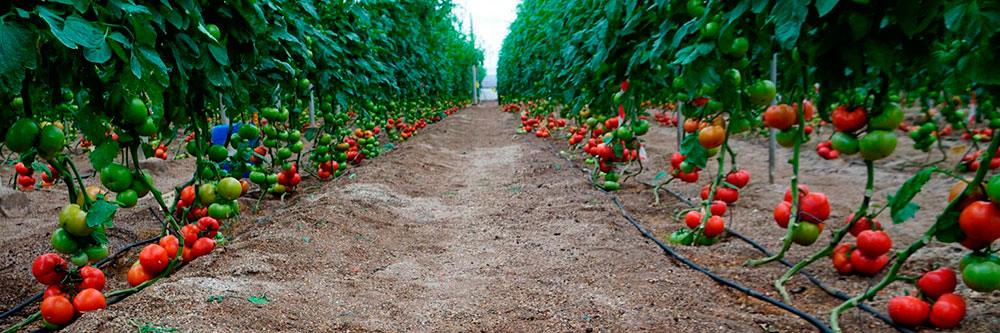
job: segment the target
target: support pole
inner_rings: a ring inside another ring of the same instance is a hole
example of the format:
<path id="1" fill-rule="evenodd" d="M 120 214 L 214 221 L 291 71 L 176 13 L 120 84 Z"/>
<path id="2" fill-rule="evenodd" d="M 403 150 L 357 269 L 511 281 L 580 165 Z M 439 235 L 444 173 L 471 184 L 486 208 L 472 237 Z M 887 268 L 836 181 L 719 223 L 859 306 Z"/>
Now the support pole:
<path id="1" fill-rule="evenodd" d="M 774 128 L 769 128 L 769 143 L 768 150 L 769 154 L 768 159 L 768 178 L 770 184 L 774 184 L 776 143 L 776 132 Z M 778 55 L 776 52 L 773 56 L 771 64 L 771 73 L 770 77 L 771 81 L 777 83 L 777 59 Z M 775 105 L 777 102 L 777 97 L 772 101 L 770 105 Z"/>

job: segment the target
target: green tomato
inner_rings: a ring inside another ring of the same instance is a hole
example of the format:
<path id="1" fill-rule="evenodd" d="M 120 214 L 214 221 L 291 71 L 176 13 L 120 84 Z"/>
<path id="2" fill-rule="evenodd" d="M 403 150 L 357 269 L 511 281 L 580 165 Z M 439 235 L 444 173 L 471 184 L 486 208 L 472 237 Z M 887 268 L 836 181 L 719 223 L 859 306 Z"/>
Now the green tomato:
<path id="1" fill-rule="evenodd" d="M 278 175 L 276 174 L 270 174 L 266 176 L 266 180 L 267 184 L 276 184 L 278 179 Z"/>
<path id="2" fill-rule="evenodd" d="M 881 130 L 877 130 L 868 133 L 863 138 L 859 140 L 859 150 L 861 154 L 865 159 L 875 161 L 887 157 L 893 153 L 897 144 L 897 136 L 891 132 Z"/>
<path id="3" fill-rule="evenodd" d="M 129 208 L 133 207 L 137 204 L 138 196 L 137 191 L 130 189 L 120 192 L 116 195 L 115 200 L 121 203 L 125 208 Z"/>
<path id="4" fill-rule="evenodd" d="M 227 200 L 233 200 L 238 198 L 242 193 L 242 184 L 236 179 L 232 177 L 226 177 L 219 181 L 217 188 L 217 193 Z"/>
<path id="5" fill-rule="evenodd" d="M 231 212 L 231 208 L 230 206 L 217 203 L 214 203 L 209 206 L 208 212 L 209 216 L 217 219 L 222 220 L 229 218 Z"/>
<path id="6" fill-rule="evenodd" d="M 286 192 L 286 187 L 283 185 L 279 184 L 275 184 L 271 187 L 270 192 L 277 195 L 278 195 L 282 194 Z"/>
<path id="7" fill-rule="evenodd" d="M 112 163 L 102 168 L 100 175 L 100 180 L 105 187 L 114 192 L 120 192 L 126 190 L 131 186 L 132 180 L 131 174 L 127 167 L 118 163 Z"/>
<path id="8" fill-rule="evenodd" d="M 632 132 L 637 136 L 641 136 L 649 132 L 649 122 L 643 119 L 641 119 L 634 123 L 632 125 Z"/>
<path id="9" fill-rule="evenodd" d="M 615 132 L 615 136 L 618 140 L 627 141 L 631 140 L 633 136 L 633 133 L 627 128 L 623 126 L 624 127 L 619 127 Z"/>
<path id="10" fill-rule="evenodd" d="M 295 143 L 289 146 L 290 151 L 293 153 L 297 153 L 301 152 L 304 148 L 304 145 L 302 141 L 296 141 Z"/>
<path id="11" fill-rule="evenodd" d="M 703 25 L 701 29 L 701 35 L 703 39 L 714 39 L 718 37 L 720 32 L 721 28 L 720 24 L 716 22 L 708 22 Z"/>
<path id="12" fill-rule="evenodd" d="M 71 253 L 70 262 L 77 266 L 83 266 L 87 265 L 89 261 L 89 257 L 86 253 L 86 252 L 81 250 L 72 254 Z"/>
<path id="13" fill-rule="evenodd" d="M 146 119 L 149 118 L 149 113 L 147 108 L 143 101 L 139 98 L 135 97 L 122 108 L 122 119 L 127 123 L 133 125 L 140 125 L 146 122 Z"/>
<path id="14" fill-rule="evenodd" d="M 78 244 L 66 230 L 62 228 L 58 228 L 53 233 L 50 239 L 51 244 L 54 249 L 60 253 L 69 254 L 76 252 L 79 248 Z"/>
<path id="15" fill-rule="evenodd" d="M 254 183 L 259 185 L 264 184 L 266 184 L 267 180 L 267 176 L 263 173 L 261 172 L 255 171 L 250 173 L 249 178 L 250 176 L 250 181 Z"/>
<path id="16" fill-rule="evenodd" d="M 879 116 L 871 118 L 869 121 L 869 127 L 873 129 L 880 130 L 893 131 L 903 122 L 904 114 L 902 107 L 895 103 L 886 103 L 883 108 L 882 112 Z"/>
<path id="17" fill-rule="evenodd" d="M 209 147 L 208 154 L 210 160 L 217 163 L 224 161 L 228 158 L 228 150 L 224 146 L 220 145 L 213 145 Z"/>
<path id="18" fill-rule="evenodd" d="M 615 181 L 605 181 L 604 185 L 604 189 L 608 191 L 614 191 L 620 189 L 620 185 Z"/>
<path id="19" fill-rule="evenodd" d="M 65 144 L 66 137 L 62 129 L 54 125 L 50 124 L 41 129 L 40 136 L 38 146 L 39 150 L 45 153 L 56 153 L 62 151 Z"/>
<path id="20" fill-rule="evenodd" d="M 293 130 L 288 133 L 288 141 L 298 141 L 300 140 L 302 135 L 301 131 L 297 130 Z"/>
<path id="21" fill-rule="evenodd" d="M 832 136 L 831 141 L 831 145 L 834 150 L 843 155 L 851 155 L 857 153 L 859 150 L 859 143 L 857 139 L 850 135 L 842 132 L 837 132 Z"/>
<path id="22" fill-rule="evenodd" d="M 745 55 L 748 51 L 750 46 L 748 38 L 742 37 L 736 37 L 733 41 L 728 50 L 730 55 L 741 57 Z"/>
<path id="23" fill-rule="evenodd" d="M 792 240 L 797 244 L 804 246 L 808 246 L 814 244 L 818 238 L 819 234 L 819 229 L 817 225 L 813 223 L 807 222 L 799 222 L 796 227 L 793 231 Z"/>
<path id="24" fill-rule="evenodd" d="M 216 201 L 217 197 L 216 186 L 210 183 L 206 183 L 199 186 L 197 193 L 198 196 L 203 207 L 204 206 L 208 206 Z"/>
<path id="25" fill-rule="evenodd" d="M 773 100 L 777 93 L 774 82 L 767 80 L 761 80 L 747 88 L 749 98 L 751 103 L 758 106 L 764 106 L 769 104 Z"/>
<path id="26" fill-rule="evenodd" d="M 38 140 L 41 129 L 35 121 L 27 117 L 22 117 L 15 122 L 6 133 L 4 144 L 11 150 L 18 153 L 22 153 L 34 146 Z"/>
<path id="27" fill-rule="evenodd" d="M 91 263 L 102 260 L 108 256 L 109 250 L 106 244 L 93 244 L 83 249 Z"/>
<path id="28" fill-rule="evenodd" d="M 152 117 L 146 117 L 145 121 L 141 125 L 136 126 L 135 130 L 138 135 L 148 137 L 154 135 L 158 131 L 155 121 Z"/>
<path id="29" fill-rule="evenodd" d="M 286 160 L 290 158 L 292 154 L 292 153 L 291 149 L 287 147 L 283 147 L 283 148 L 278 149 L 276 155 L 279 160 Z"/>
<path id="30" fill-rule="evenodd" d="M 694 171 L 695 171 L 695 165 L 686 161 L 682 161 L 680 164 L 680 171 L 686 173 L 690 173 Z"/>
<path id="31" fill-rule="evenodd" d="M 81 209 L 79 205 L 75 204 L 71 204 L 64 207 L 61 211 L 59 217 L 59 227 L 63 229 L 71 235 L 80 237 L 89 236 L 91 232 L 91 228 L 88 226 L 86 221 L 87 213 Z"/>
<path id="32" fill-rule="evenodd" d="M 986 188 L 986 192 L 991 202 L 1000 202 L 1000 174 L 992 176 L 988 182 Z"/>
<path id="33" fill-rule="evenodd" d="M 797 128 L 793 127 L 777 132 L 775 136 L 776 142 L 783 147 L 789 148 L 794 147 L 796 139 L 798 132 Z"/>
<path id="34" fill-rule="evenodd" d="M 965 285 L 974 290 L 982 292 L 989 292 L 1000 289 L 1000 264 L 992 261 L 984 260 L 982 261 L 968 263 L 962 270 L 962 277 Z"/>

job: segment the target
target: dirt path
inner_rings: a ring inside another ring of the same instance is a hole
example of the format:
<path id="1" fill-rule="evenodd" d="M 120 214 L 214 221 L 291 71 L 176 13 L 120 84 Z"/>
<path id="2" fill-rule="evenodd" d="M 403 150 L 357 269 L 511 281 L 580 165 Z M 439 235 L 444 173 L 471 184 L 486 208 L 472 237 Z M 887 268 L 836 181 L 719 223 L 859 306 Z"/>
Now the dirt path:
<path id="1" fill-rule="evenodd" d="M 354 175 L 304 190 L 289 206 L 258 223 L 246 215 L 239 236 L 221 251 L 191 264 L 173 276 L 101 312 L 86 316 L 73 328 L 88 331 L 127 329 L 134 323 L 160 323 L 187 331 L 235 331 L 258 330 L 311 331 L 347 330 L 356 331 L 618 331 L 655 330 L 687 331 L 808 330 L 807 323 L 777 309 L 717 285 L 703 276 L 668 259 L 624 220 L 610 200 L 592 188 L 578 171 L 571 170 L 538 138 L 512 135 L 517 119 L 489 104 L 460 111 L 369 164 L 353 169 Z M 257 296 L 266 295 L 270 304 L 260 305 L 236 298 L 207 302 L 212 296 Z"/>

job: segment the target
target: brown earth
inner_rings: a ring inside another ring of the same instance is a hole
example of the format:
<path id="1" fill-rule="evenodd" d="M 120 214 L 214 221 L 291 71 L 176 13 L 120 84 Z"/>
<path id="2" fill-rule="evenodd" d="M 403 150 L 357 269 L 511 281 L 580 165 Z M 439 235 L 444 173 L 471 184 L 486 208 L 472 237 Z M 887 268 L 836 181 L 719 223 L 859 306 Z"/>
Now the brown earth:
<path id="1" fill-rule="evenodd" d="M 610 199 L 592 187 L 581 172 L 572 169 L 540 139 L 512 133 L 520 121 L 491 105 L 462 110 L 376 159 L 351 170 L 352 174 L 329 182 L 305 181 L 297 194 L 283 201 L 267 199 L 257 214 L 248 211 L 254 199 L 242 198 L 243 216 L 228 234 L 236 235 L 231 242 L 150 287 L 102 311 L 88 313 L 69 328 L 74 331 L 126 331 L 151 323 L 188 331 L 585 331 L 813 331 L 811 325 L 787 312 L 724 287 L 668 257 L 627 222 Z M 0 217 L 0 249 L 8 259 L 0 269 L 0 309 L 8 309 L 42 289 L 28 271 L 33 257 L 51 250 L 47 241 L 65 197 L 64 186 L 27 192 L 31 212 L 17 218 Z M 751 183 L 731 210 L 726 226 L 777 249 L 784 230 L 774 225 L 770 212 L 787 186 L 790 167 L 780 162 L 775 185 L 766 184 L 767 147 L 750 139 L 735 142 L 739 165 L 754 174 Z M 830 196 L 834 214 L 826 230 L 835 229 L 862 197 L 864 167 L 848 159 L 821 163 L 810 146 L 804 149 L 803 183 Z M 711 247 L 677 247 L 685 256 L 725 277 L 777 298 L 770 283 L 785 271 L 779 263 L 751 269 L 741 264 L 762 254 L 738 240 L 731 238 Z M 652 207 L 652 191 L 631 181 L 619 194 L 632 214 L 657 235 L 665 235 L 683 226 L 669 217 L 684 204 L 666 194 L 660 207 Z M 923 209 L 912 222 L 887 228 L 898 249 L 916 239 L 940 209 L 950 181 L 935 178 L 918 199 Z M 154 202 L 143 198 L 137 208 L 120 211 L 111 232 L 112 250 L 160 232 L 148 209 Z M 828 310 L 840 303 L 798 276 L 789 283 L 796 306 L 826 322 Z M 997 325 L 994 298 L 959 287 L 971 306 L 961 330 L 986 332 Z M 641 178 L 647 181 L 670 165 L 666 158 L 677 148 L 673 129 L 655 127 L 647 140 L 651 158 Z M 912 273 L 938 264 L 954 267 L 963 252 L 955 246 L 935 244 L 916 255 L 904 271 Z M 161 191 L 186 182 L 193 164 L 190 159 L 170 162 L 147 161 Z M 871 279 L 855 276 L 839 277 L 825 258 L 810 268 L 820 279 L 851 294 L 863 291 Z M 893 191 L 914 171 L 878 167 L 876 203 L 884 203 L 886 191 Z M 890 328 L 867 314 L 852 310 L 841 318 L 846 331 L 884 331 Z M 138 254 L 137 248 L 105 268 L 109 290 L 125 289 L 125 271 Z M 903 139 L 897 154 L 880 166 L 921 158 Z M 710 174 L 705 170 L 699 185 L 670 184 L 672 188 L 694 198 Z M 901 294 L 905 286 L 896 284 L 872 303 L 882 311 L 889 296 Z M 36 304 L 0 322 L 6 328 L 38 309 Z M 794 262 L 820 247 L 793 247 L 788 258 Z M 268 298 L 266 306 L 245 300 L 255 296 Z M 569 151 L 562 140 L 552 140 L 559 149 Z M 779 149 L 779 162 L 791 154 Z M 215 296 L 234 296 L 209 302 Z"/>

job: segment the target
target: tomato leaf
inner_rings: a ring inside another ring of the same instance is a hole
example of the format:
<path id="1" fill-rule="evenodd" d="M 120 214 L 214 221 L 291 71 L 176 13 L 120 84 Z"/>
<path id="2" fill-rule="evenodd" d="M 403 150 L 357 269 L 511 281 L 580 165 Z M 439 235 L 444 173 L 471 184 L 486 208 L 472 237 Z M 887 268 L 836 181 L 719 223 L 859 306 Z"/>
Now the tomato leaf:
<path id="1" fill-rule="evenodd" d="M 698 140 L 697 135 L 687 135 L 682 142 L 680 153 L 686 157 L 685 161 L 698 167 L 703 168 L 706 166 L 708 157 L 708 151 L 702 146 Z"/>
<path id="2" fill-rule="evenodd" d="M 808 14 L 808 6 L 811 0 L 785 0 L 778 1 L 772 9 L 771 16 L 775 21 L 775 38 L 780 45 L 785 49 L 789 49 L 793 48 L 800 35 L 801 28 Z"/>
<path id="3" fill-rule="evenodd" d="M 663 177 L 667 175 L 667 172 L 663 171 L 661 171 L 654 177 L 654 181 L 657 181 Z"/>
<path id="4" fill-rule="evenodd" d="M 956 211 L 951 211 L 943 214 L 938 217 L 937 224 L 938 231 L 934 235 L 937 240 L 946 243 L 952 243 L 964 240 L 966 236 L 959 225 L 958 220 L 960 213 Z"/>
<path id="5" fill-rule="evenodd" d="M 839 1 L 840 0 L 816 0 L 815 6 L 817 10 L 820 18 L 824 16 L 832 10 Z"/>
<path id="6" fill-rule="evenodd" d="M 36 66 L 36 53 L 33 45 L 34 33 L 30 30 L 12 20 L 0 21 L 0 59 L 4 59 L 0 63 L 0 91 L 4 91 L 13 93 L 19 90 L 27 69 L 34 69 Z"/>
<path id="7" fill-rule="evenodd" d="M 47 165 L 44 163 L 38 162 L 34 162 L 32 163 L 31 164 L 31 168 L 36 171 L 42 172 L 43 173 L 50 179 L 52 179 L 52 175 L 49 170 Z"/>
<path id="8" fill-rule="evenodd" d="M 113 162 L 114 158 L 118 155 L 119 149 L 119 145 L 117 141 L 112 140 L 108 140 L 95 148 L 89 155 L 90 162 L 94 170 L 100 170 Z"/>
<path id="9" fill-rule="evenodd" d="M 904 183 L 894 195 L 888 195 L 888 205 L 890 209 L 890 213 L 894 224 L 900 224 L 913 217 L 920 208 L 920 206 L 912 201 L 915 196 L 921 191 L 923 186 L 930 180 L 932 174 L 939 169 L 935 167 L 931 167 L 920 171 Z"/>
<path id="10" fill-rule="evenodd" d="M 104 229 L 102 228 L 97 228 L 92 231 L 90 235 L 92 239 L 93 240 L 98 244 L 107 244 L 109 243 L 109 239 L 108 239 Z"/>
<path id="11" fill-rule="evenodd" d="M 118 206 L 105 200 L 98 200 L 93 202 L 88 211 L 86 220 L 89 227 L 96 227 L 102 225 L 109 227 L 113 227 L 113 218 L 117 210 Z"/>

